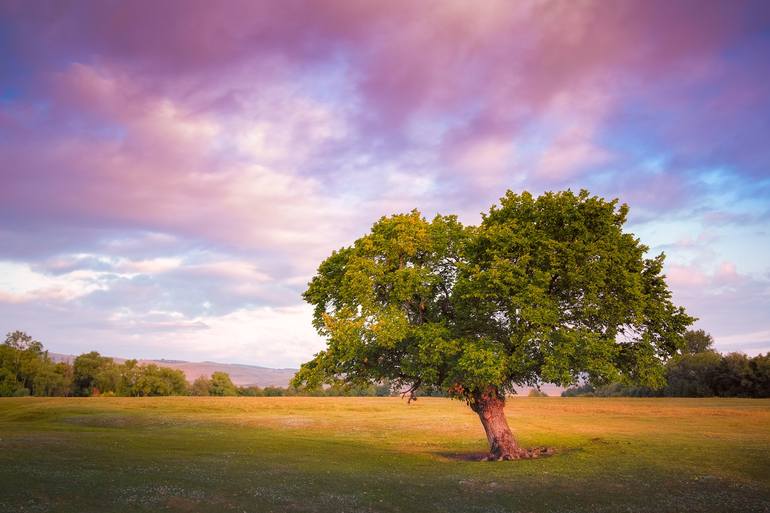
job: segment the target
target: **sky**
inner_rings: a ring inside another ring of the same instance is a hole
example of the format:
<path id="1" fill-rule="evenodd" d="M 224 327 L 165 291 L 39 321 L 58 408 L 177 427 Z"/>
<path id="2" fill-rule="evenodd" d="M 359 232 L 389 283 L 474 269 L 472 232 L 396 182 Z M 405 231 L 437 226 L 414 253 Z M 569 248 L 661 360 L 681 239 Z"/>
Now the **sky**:
<path id="1" fill-rule="evenodd" d="M 321 260 L 365 233 L 380 216 L 417 209 L 426 215 L 455 214 L 471 225 L 508 190 L 534 192 L 583 189 L 630 205 L 628 228 L 650 247 L 650 256 L 666 252 L 666 276 L 676 302 L 700 319 L 695 326 L 713 334 L 719 351 L 770 352 L 770 3 L 763 1 L 425 1 L 358 2 L 354 1 L 23 1 L 0 1 L 0 331 L 25 330 L 54 352 L 78 354 L 92 349 L 114 356 L 218 361 L 294 368 L 325 346 L 310 326 L 310 310 L 300 296 Z"/>

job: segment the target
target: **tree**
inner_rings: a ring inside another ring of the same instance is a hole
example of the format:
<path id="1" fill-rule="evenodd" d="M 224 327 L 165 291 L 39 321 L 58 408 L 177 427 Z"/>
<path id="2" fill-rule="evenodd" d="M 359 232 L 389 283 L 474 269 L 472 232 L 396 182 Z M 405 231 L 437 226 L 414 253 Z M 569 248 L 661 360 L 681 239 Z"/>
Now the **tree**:
<path id="1" fill-rule="evenodd" d="M 745 354 L 733 352 L 722 356 L 721 360 L 713 380 L 713 387 L 716 395 L 723 397 L 750 397 L 754 387 L 752 372 L 749 359 Z"/>
<path id="2" fill-rule="evenodd" d="M 200 376 L 195 379 L 190 388 L 191 395 L 196 396 L 210 396 L 211 381 L 204 376 Z"/>
<path id="3" fill-rule="evenodd" d="M 119 385 L 117 390 L 117 394 L 123 396 L 132 396 L 137 394 L 133 393 L 137 390 L 137 385 L 139 378 L 142 373 L 142 368 L 136 359 L 129 359 L 119 366 Z"/>
<path id="4" fill-rule="evenodd" d="M 491 208 L 478 227 L 463 227 L 454 216 L 437 216 L 429 222 L 416 211 L 380 219 L 368 234 L 323 260 L 303 296 L 314 308 L 313 325 L 327 340 L 327 348 L 301 367 L 293 381 L 294 386 L 317 387 L 324 383 L 366 384 L 389 379 L 413 398 L 416 390 L 440 390 L 465 401 L 479 417 L 487 435 L 491 459 L 514 459 L 535 455 L 519 447 L 504 416 L 505 397 L 518 385 L 534 386 L 544 381 L 567 386 L 584 376 L 596 383 L 622 380 L 660 386 L 663 382 L 663 361 L 683 346 L 683 332 L 695 320 L 673 304 L 662 273 L 664 255 L 645 259 L 648 248 L 622 229 L 629 208 L 589 195 L 587 191 L 548 193 L 538 197 L 508 191 L 499 204 Z"/>
<path id="5" fill-rule="evenodd" d="M 65 362 L 54 363 L 41 343 L 22 331 L 17 331 L 7 334 L 5 342 L 0 345 L 0 396 L 21 395 L 51 396 L 56 395 L 68 395 L 72 385 L 72 367 Z"/>
<path id="6" fill-rule="evenodd" d="M 41 396 L 64 396 L 69 395 L 72 387 L 73 376 L 72 367 L 63 361 L 55 364 L 47 358 L 41 362 L 40 370 L 36 375 L 34 381 L 34 395 Z"/>
<path id="7" fill-rule="evenodd" d="M 701 329 L 697 330 L 688 330 L 684 335 L 685 344 L 682 350 L 683 354 L 694 354 L 709 351 L 714 351 L 713 344 L 714 343 L 713 338 L 710 334 Z"/>
<path id="8" fill-rule="evenodd" d="M 591 397 L 595 396 L 596 388 L 589 383 L 584 384 L 572 386 L 563 391 L 561 395 L 563 397 L 575 397 L 586 396 Z"/>
<path id="9" fill-rule="evenodd" d="M 159 366 L 154 364 L 136 366 L 136 381 L 131 391 L 131 396 L 157 396 L 186 395 L 188 391 L 188 385 L 183 371 Z"/>
<path id="10" fill-rule="evenodd" d="M 277 397 L 286 395 L 286 390 L 280 387 L 274 386 L 267 386 L 262 389 L 264 397 Z"/>
<path id="11" fill-rule="evenodd" d="M 17 385 L 14 395 L 27 395 L 35 393 L 35 378 L 49 361 L 48 356 L 41 343 L 24 332 L 18 330 L 7 334 L 0 357 L 0 365 L 16 378 Z M 7 377 L 6 382 L 11 380 Z"/>
<path id="12" fill-rule="evenodd" d="M 249 385 L 247 386 L 242 386 L 238 387 L 237 391 L 239 396 L 255 397 L 259 397 L 264 396 L 263 389 L 255 385 Z"/>
<path id="13" fill-rule="evenodd" d="M 237 396 L 237 388 L 233 383 L 228 373 L 220 371 L 212 373 L 211 377 L 209 391 L 209 395 L 216 396 Z"/>
<path id="14" fill-rule="evenodd" d="M 750 366 L 753 384 L 752 397 L 770 397 L 770 352 L 764 355 L 760 354 L 752 358 L 750 362 Z"/>
<path id="15" fill-rule="evenodd" d="M 115 381 L 114 362 L 112 358 L 102 356 L 96 350 L 91 352 L 82 354 L 75 358 L 73 363 L 74 379 L 74 394 L 80 396 L 90 396 L 99 393 L 109 391 L 115 391 Z"/>
<path id="16" fill-rule="evenodd" d="M 15 374 L 6 368 L 0 366 L 0 397 L 11 397 L 17 395 L 26 389 L 17 380 Z"/>

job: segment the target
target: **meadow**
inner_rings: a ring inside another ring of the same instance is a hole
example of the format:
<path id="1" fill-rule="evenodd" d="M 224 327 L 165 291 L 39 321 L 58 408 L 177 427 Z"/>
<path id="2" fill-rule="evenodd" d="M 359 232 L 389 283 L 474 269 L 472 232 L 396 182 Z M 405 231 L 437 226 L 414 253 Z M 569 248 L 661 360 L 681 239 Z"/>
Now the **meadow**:
<path id="1" fill-rule="evenodd" d="M 0 512 L 13 512 L 361 512 L 770 512 L 770 400 L 747 399 L 515 398 L 508 401 L 507 417 L 522 445 L 555 447 L 556 455 L 540 459 L 509 462 L 480 462 L 487 445 L 479 420 L 462 402 L 424 397 L 409 405 L 399 398 L 221 398 L 197 397 L 123 398 L 0 398 Z"/>

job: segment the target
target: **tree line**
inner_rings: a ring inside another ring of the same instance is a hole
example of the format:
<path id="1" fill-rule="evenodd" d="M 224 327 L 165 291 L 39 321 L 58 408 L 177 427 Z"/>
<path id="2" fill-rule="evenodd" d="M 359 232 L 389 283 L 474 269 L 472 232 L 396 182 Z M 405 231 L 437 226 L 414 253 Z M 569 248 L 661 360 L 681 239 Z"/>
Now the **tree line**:
<path id="1" fill-rule="evenodd" d="M 255 386 L 235 386 L 227 372 L 215 372 L 209 377 L 202 376 L 189 383 L 181 370 L 163 367 L 150 363 L 144 364 L 132 359 L 120 363 L 95 351 L 79 355 L 71 362 L 54 362 L 41 343 L 22 331 L 7 333 L 5 341 L 0 345 L 0 397 L 21 396 L 127 396 L 131 397 L 192 395 L 197 396 L 286 396 L 295 395 L 360 396 L 391 395 L 391 386 L 387 383 L 377 386 L 351 387 L 332 387 L 324 390 L 309 392 L 301 392 L 292 387 L 267 386 L 263 388 Z"/>
<path id="2" fill-rule="evenodd" d="M 379 384 L 349 385 L 338 384 L 313 390 L 274 386 L 236 386 L 226 372 L 215 372 L 209 377 L 202 376 L 189 383 L 182 371 L 152 364 L 140 364 L 134 359 L 119 363 L 94 351 L 79 355 L 71 362 L 54 362 L 40 342 L 23 332 L 17 331 L 8 334 L 0 349 L 0 396 L 140 396 L 171 396 L 175 395 L 272 397 L 277 396 L 389 396 L 398 394 L 395 385 L 387 380 Z M 588 383 L 568 388 L 561 394 L 566 397 L 578 396 L 695 397 L 770 397 L 770 353 L 751 357 L 741 353 L 720 354 L 713 348 L 713 336 L 701 330 L 686 332 L 684 349 L 665 363 L 665 385 L 658 388 L 631 385 L 618 382 L 600 385 Z M 447 395 L 435 392 L 417 395 Z"/>
<path id="3" fill-rule="evenodd" d="M 586 384 L 569 388 L 561 394 L 566 397 L 579 396 L 598 396 L 602 397 L 621 396 L 650 397 L 748 397 L 763 398 L 770 397 L 770 353 L 751 357 L 741 353 L 720 354 L 713 348 L 713 337 L 703 330 L 691 330 L 685 333 L 685 348 L 665 363 L 665 385 L 657 388 L 630 385 L 617 382 L 601 385 Z"/>

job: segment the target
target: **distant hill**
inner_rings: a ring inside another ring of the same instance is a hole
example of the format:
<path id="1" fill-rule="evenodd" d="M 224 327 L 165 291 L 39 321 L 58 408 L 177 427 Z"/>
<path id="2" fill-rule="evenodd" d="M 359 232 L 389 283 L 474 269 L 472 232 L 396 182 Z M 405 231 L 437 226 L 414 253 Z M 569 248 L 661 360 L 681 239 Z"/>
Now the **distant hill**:
<path id="1" fill-rule="evenodd" d="M 255 385 L 260 387 L 271 386 L 286 387 L 297 370 L 289 368 L 279 369 L 250 365 L 238 364 L 229 364 L 213 362 L 193 362 L 163 359 L 157 360 L 146 360 L 140 359 L 138 363 L 147 364 L 151 363 L 160 366 L 182 370 L 185 374 L 187 380 L 191 382 L 200 376 L 209 376 L 214 372 L 220 371 L 228 373 L 235 384 L 240 386 L 249 385 Z M 56 353 L 48 353 L 55 362 L 64 361 L 72 363 L 76 356 L 72 355 Z M 117 357 L 112 358 L 119 363 L 125 362 L 126 358 Z"/>

